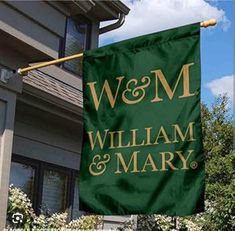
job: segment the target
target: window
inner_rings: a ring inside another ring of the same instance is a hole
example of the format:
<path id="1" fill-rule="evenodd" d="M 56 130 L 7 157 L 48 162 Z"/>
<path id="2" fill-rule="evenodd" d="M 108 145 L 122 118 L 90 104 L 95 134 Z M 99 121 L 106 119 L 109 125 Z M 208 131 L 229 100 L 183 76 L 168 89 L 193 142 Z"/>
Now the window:
<path id="1" fill-rule="evenodd" d="M 11 164 L 11 168 L 10 183 L 17 187 L 21 188 L 28 196 L 31 200 L 33 200 L 34 184 L 35 174 L 35 170 L 32 166 L 15 162 L 12 162 Z"/>
<path id="2" fill-rule="evenodd" d="M 77 175 L 75 178 L 74 196 L 73 199 L 72 214 L 72 219 L 76 219 L 82 215 L 86 214 L 86 212 L 79 210 L 79 178 Z"/>
<path id="3" fill-rule="evenodd" d="M 72 169 L 70 169 L 31 159 L 23 157 L 17 155 L 13 155 L 11 166 L 10 179 L 10 184 L 20 188 L 26 193 L 33 203 L 33 207 L 38 214 L 40 211 L 51 214 L 53 213 L 66 211 L 72 214 L 72 218 L 77 218 L 83 214 L 79 209 L 78 194 L 78 172 Z"/>
<path id="4" fill-rule="evenodd" d="M 68 56 L 83 52 L 85 50 L 89 48 L 90 38 L 90 24 L 88 20 L 81 16 L 71 18 L 67 18 L 66 28 L 65 39 L 64 37 L 63 48 L 61 54 L 63 56 Z M 82 72 L 82 60 L 80 59 L 77 59 L 63 63 L 63 67 L 66 69 L 76 74 L 81 76 Z"/>
<path id="5" fill-rule="evenodd" d="M 42 197 L 42 205 L 46 208 L 47 208 L 50 213 L 54 213 L 59 212 L 65 210 L 66 202 L 67 189 L 68 179 L 68 175 L 65 174 L 54 170 L 44 170 L 43 185 L 42 190 L 43 188 Z"/>

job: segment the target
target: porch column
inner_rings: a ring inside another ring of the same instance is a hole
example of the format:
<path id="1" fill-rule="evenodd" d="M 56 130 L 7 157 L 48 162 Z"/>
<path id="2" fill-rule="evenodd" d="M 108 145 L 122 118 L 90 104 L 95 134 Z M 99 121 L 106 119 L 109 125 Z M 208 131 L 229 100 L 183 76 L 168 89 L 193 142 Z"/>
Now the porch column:
<path id="1" fill-rule="evenodd" d="M 2 72 L 0 72 L 1 76 L 0 81 L 0 230 L 5 229 L 8 198 L 8 192 L 10 172 L 11 161 L 12 151 L 13 138 L 14 128 L 15 108 L 16 104 L 17 93 L 20 93 L 22 90 L 22 78 L 18 77 L 14 77 L 6 81 L 2 78 L 3 76 Z"/>

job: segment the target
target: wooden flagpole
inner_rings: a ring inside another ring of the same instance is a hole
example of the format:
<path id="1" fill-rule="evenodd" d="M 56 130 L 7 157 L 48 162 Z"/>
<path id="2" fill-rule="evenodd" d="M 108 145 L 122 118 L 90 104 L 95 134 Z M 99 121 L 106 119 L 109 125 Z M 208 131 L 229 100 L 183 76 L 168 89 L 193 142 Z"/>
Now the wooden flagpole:
<path id="1" fill-rule="evenodd" d="M 24 68 L 19 68 L 17 71 L 18 74 L 23 75 L 30 71 L 44 67 L 60 63 L 76 59 L 83 57 L 83 53 L 79 53 L 74 55 L 61 58 L 46 62 L 45 62 L 28 67 Z M 216 19 L 209 19 L 211 20 L 204 21 L 199 24 L 201 25 L 199 26 L 207 28 L 206 27 L 217 25 L 215 24 L 217 23 Z"/>

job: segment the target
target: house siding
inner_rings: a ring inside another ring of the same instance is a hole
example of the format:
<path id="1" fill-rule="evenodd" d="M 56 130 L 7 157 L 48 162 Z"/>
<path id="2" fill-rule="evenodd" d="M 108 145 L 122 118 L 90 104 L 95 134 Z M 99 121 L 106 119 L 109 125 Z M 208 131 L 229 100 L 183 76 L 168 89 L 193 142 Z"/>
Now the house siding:
<path id="1" fill-rule="evenodd" d="M 6 32 L 12 36 L 25 43 L 28 45 L 32 46 L 36 49 L 53 58 L 58 58 L 58 54 L 60 42 L 60 37 L 56 34 L 51 31 L 46 27 L 41 26 L 37 21 L 35 21 L 23 14 L 22 14 L 14 8 L 4 2 L 0 2 L 0 29 Z M 37 11 L 37 7 L 31 6 L 32 11 Z M 65 18 L 62 24 L 62 29 L 64 28 L 65 24 Z"/>
<path id="2" fill-rule="evenodd" d="M 81 124 L 78 124 L 55 115 L 29 106 L 18 103 L 16 110 L 15 126 L 14 135 L 13 150 L 13 154 L 21 155 L 25 157 L 31 158 L 65 167 L 74 169 L 79 170 L 82 136 L 82 128 Z"/>

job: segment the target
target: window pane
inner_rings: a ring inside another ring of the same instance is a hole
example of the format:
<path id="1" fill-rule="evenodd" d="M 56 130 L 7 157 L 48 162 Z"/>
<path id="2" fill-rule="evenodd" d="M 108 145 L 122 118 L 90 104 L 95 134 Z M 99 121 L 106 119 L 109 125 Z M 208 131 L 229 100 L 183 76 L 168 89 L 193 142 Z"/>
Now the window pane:
<path id="1" fill-rule="evenodd" d="M 33 197 L 33 190 L 35 173 L 35 169 L 31 166 L 15 162 L 12 162 L 11 165 L 10 180 L 10 184 L 12 184 L 16 187 L 18 187 L 22 189 L 28 196 L 32 201 Z"/>
<path id="2" fill-rule="evenodd" d="M 79 208 L 79 177 L 76 177 L 75 180 L 74 198 L 73 203 L 72 218 L 73 219 L 75 219 L 84 214 L 86 213 L 84 211 L 80 211 Z"/>
<path id="3" fill-rule="evenodd" d="M 53 170 L 45 170 L 44 172 L 43 185 L 42 202 L 42 206 L 43 208 L 48 210 L 50 213 L 61 212 L 65 210 L 66 197 L 67 191 L 67 185 L 68 177 L 66 174 Z"/>
<path id="4" fill-rule="evenodd" d="M 67 56 L 83 52 L 85 50 L 86 46 L 87 34 L 88 26 L 86 23 L 77 21 L 73 21 L 72 19 L 68 19 L 67 22 L 67 28 L 65 42 L 65 56 Z M 64 63 L 64 67 L 71 71 L 75 72 L 77 74 L 81 75 L 82 71 L 82 63 L 81 59 L 74 59 L 76 60 L 69 61 Z"/>

